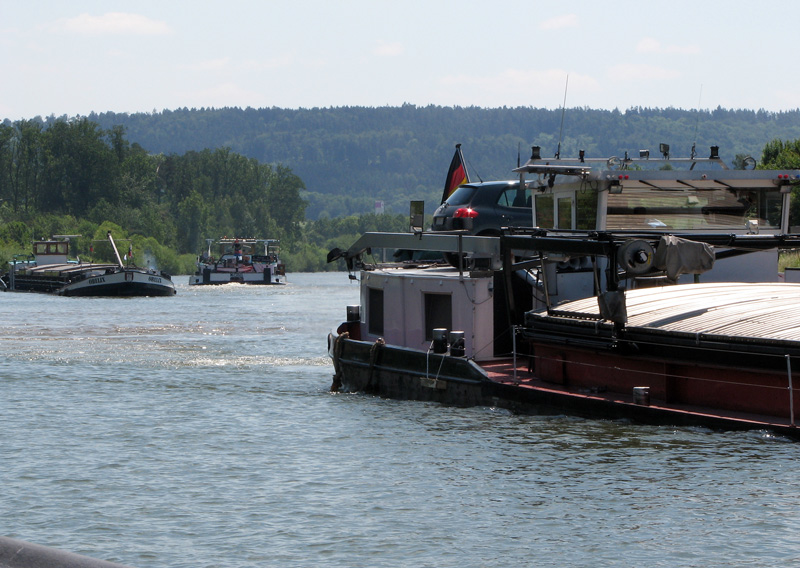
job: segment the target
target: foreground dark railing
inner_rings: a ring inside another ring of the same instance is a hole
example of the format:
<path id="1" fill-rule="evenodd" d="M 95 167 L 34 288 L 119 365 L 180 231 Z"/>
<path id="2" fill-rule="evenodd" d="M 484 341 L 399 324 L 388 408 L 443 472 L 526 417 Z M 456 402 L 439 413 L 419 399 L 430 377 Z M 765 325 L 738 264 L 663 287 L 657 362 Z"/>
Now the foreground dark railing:
<path id="1" fill-rule="evenodd" d="M 7 537 L 0 537 L 0 568 L 127 568 L 120 564 L 96 559 Z"/>

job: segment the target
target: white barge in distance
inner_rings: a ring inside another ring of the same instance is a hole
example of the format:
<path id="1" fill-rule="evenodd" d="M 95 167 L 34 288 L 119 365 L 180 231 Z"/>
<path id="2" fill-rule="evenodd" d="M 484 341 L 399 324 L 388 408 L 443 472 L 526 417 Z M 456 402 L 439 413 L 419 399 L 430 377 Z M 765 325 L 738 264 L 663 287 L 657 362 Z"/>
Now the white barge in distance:
<path id="1" fill-rule="evenodd" d="M 285 265 L 279 260 L 279 241 L 274 239 L 239 239 L 223 238 L 216 241 L 207 238 L 208 248 L 198 260 L 196 273 L 190 276 L 189 285 L 215 285 L 235 283 L 261 285 L 285 284 Z M 214 243 L 217 247 L 217 253 L 211 251 Z"/>

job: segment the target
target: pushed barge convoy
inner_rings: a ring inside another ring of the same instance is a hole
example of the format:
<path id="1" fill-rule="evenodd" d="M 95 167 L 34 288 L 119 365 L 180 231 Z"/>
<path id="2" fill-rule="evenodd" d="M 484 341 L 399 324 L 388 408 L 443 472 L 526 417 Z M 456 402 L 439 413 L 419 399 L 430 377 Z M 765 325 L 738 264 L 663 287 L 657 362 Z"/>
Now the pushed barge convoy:
<path id="1" fill-rule="evenodd" d="M 524 229 L 504 228 L 501 237 L 480 237 L 457 233 L 367 233 L 347 251 L 333 250 L 328 259 L 344 258 L 362 287 L 360 305 L 347 307 L 347 319 L 328 339 L 335 372 L 332 389 L 373 393 L 388 397 L 442 402 L 446 404 L 499 406 L 526 413 L 564 413 L 597 418 L 627 418 L 641 423 L 706 426 L 719 429 L 764 429 L 799 439 L 794 410 L 800 402 L 791 369 L 800 369 L 800 284 L 782 281 L 777 269 L 778 249 L 800 246 L 800 237 L 788 231 L 788 208 L 791 188 L 800 182 L 799 171 L 729 170 L 718 166 L 719 157 L 686 160 L 687 169 L 647 170 L 648 162 L 611 159 L 592 166 L 588 161 L 539 160 L 535 150 L 531 160 L 519 169 L 521 190 L 532 193 L 532 217 L 549 219 L 552 226 Z M 442 251 L 461 259 L 459 267 L 416 263 L 394 264 L 367 263 L 367 255 L 383 248 Z"/>
<path id="2" fill-rule="evenodd" d="M 189 285 L 213 285 L 235 283 L 264 285 L 285 284 L 285 265 L 279 261 L 279 241 L 272 239 L 232 239 L 225 238 L 215 241 L 219 252 L 216 258 L 212 252 L 213 239 L 207 239 L 208 249 L 198 260 L 196 273 L 189 278 Z"/>
<path id="3" fill-rule="evenodd" d="M 26 260 L 15 260 L 11 262 L 9 271 L 0 278 L 0 288 L 9 291 L 43 292 L 66 296 L 107 296 L 122 297 L 145 296 L 174 296 L 176 291 L 170 276 L 164 272 L 123 263 L 110 231 L 107 236 L 117 260 L 117 264 L 97 264 L 68 259 L 69 249 L 69 236 L 54 236 L 52 240 L 34 241 L 33 252 Z"/>

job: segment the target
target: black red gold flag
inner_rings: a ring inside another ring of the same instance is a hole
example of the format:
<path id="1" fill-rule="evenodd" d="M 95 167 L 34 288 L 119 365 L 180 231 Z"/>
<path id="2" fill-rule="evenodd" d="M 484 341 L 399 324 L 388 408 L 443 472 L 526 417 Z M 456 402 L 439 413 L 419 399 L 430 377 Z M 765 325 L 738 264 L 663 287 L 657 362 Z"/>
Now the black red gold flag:
<path id="1" fill-rule="evenodd" d="M 442 203 L 460 186 L 470 181 L 461 149 L 461 144 L 456 144 L 456 150 L 449 168 L 443 193 Z"/>

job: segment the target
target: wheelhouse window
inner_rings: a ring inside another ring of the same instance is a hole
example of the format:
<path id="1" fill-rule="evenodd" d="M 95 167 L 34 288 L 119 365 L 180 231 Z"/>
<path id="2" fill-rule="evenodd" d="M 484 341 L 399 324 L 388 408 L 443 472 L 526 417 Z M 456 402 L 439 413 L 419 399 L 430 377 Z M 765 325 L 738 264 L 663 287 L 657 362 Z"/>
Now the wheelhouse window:
<path id="1" fill-rule="evenodd" d="M 595 191 L 583 190 L 578 190 L 577 195 L 576 222 L 576 228 L 580 230 L 591 230 L 596 228 L 597 218 L 597 194 Z"/>
<path id="2" fill-rule="evenodd" d="M 542 228 L 554 228 L 554 199 L 552 194 L 541 194 L 535 196 L 536 210 L 536 226 Z"/>
<path id="3" fill-rule="evenodd" d="M 732 187 L 715 182 L 707 189 L 688 187 L 680 182 L 673 182 L 673 187 L 653 187 L 644 182 L 639 182 L 623 187 L 621 193 L 608 195 L 607 230 L 620 229 L 727 230 L 744 227 L 752 220 L 761 229 L 779 229 L 781 221 L 782 198 L 778 188 Z"/>
<path id="4" fill-rule="evenodd" d="M 368 288 L 368 333 L 375 335 L 384 335 L 384 293 L 382 289 L 372 288 Z"/>
<path id="5" fill-rule="evenodd" d="M 448 294 L 425 293 L 424 297 L 425 321 L 425 332 L 427 341 L 431 341 L 433 337 L 433 329 L 440 328 L 444 328 L 448 330 L 452 330 L 452 309 L 451 296 Z"/>
<path id="6" fill-rule="evenodd" d="M 68 254 L 68 249 L 69 243 L 66 241 L 49 241 L 45 242 L 38 242 L 34 243 L 34 253 L 38 255 L 64 255 Z"/>

